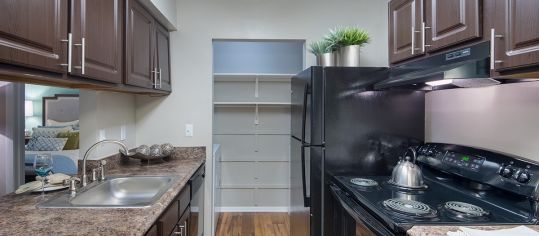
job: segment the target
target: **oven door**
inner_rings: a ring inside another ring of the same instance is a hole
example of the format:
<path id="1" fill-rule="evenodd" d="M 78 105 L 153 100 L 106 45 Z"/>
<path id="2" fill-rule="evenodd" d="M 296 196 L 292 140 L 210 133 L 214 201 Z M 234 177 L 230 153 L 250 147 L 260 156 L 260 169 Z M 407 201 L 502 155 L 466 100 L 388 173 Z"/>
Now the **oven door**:
<path id="1" fill-rule="evenodd" d="M 343 236 L 369 236 L 386 235 L 390 236 L 397 235 L 391 231 L 380 222 L 377 220 L 362 207 L 349 197 L 348 194 L 338 187 L 332 184 L 329 187 L 331 194 L 326 201 L 330 205 L 327 209 L 326 222 L 327 225 L 325 230 L 326 235 Z"/>

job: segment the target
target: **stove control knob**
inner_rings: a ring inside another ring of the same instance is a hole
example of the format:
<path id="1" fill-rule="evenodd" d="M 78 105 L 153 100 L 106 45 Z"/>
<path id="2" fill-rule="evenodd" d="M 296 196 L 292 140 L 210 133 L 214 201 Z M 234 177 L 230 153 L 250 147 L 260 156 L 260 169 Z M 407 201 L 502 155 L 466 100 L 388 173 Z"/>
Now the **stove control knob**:
<path id="1" fill-rule="evenodd" d="M 516 180 L 521 183 L 527 183 L 530 179 L 531 178 L 530 174 L 526 171 L 523 171 L 519 173 Z"/>
<path id="2" fill-rule="evenodd" d="M 500 172 L 500 175 L 506 178 L 510 178 L 513 174 L 514 172 L 513 168 L 510 167 L 512 166 L 506 166 L 502 167 L 502 168 Z"/>

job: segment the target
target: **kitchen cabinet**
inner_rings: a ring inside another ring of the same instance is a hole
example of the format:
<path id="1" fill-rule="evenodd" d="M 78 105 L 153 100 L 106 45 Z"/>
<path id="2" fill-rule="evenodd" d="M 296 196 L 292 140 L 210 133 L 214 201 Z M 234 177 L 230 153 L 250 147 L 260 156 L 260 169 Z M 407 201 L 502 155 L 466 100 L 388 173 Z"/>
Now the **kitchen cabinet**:
<path id="1" fill-rule="evenodd" d="M 123 43 L 124 1 L 120 0 L 77 0 L 71 2 L 71 11 L 70 32 L 72 33 L 73 47 L 73 55 L 72 64 L 73 68 L 71 74 L 97 80 L 120 84 L 122 83 L 123 69 Z"/>
<path id="2" fill-rule="evenodd" d="M 204 191 L 205 167 L 203 164 L 196 172 L 189 181 L 191 188 L 190 214 L 189 218 L 189 222 L 188 227 L 186 224 L 188 234 L 186 235 L 193 236 L 204 236 Z"/>
<path id="3" fill-rule="evenodd" d="M 0 15 L 0 62 L 53 72 L 63 73 L 66 69 L 67 63 L 67 54 L 68 0 L 43 0 L 39 1 L 25 0 L 2 0 L 0 4 L 2 11 Z"/>
<path id="4" fill-rule="evenodd" d="M 494 69 L 498 71 L 504 71 L 514 69 L 519 69 L 539 65 L 539 1 L 535 0 L 497 0 L 496 4 L 497 16 L 491 34 L 492 45 L 494 49 Z"/>
<path id="5" fill-rule="evenodd" d="M 189 216 L 191 215 L 190 209 L 189 207 L 179 220 L 176 226 L 171 234 L 172 235 L 186 236 L 190 236 L 189 231 L 188 233 L 189 227 L 189 222 L 193 219 Z"/>
<path id="6" fill-rule="evenodd" d="M 486 9 L 492 15 L 494 8 L 490 2 L 486 3 L 480 0 L 392 0 L 389 4 L 389 58 L 390 64 L 396 64 L 413 58 L 417 58 L 432 53 L 437 53 L 446 49 L 450 50 L 457 46 L 470 42 L 471 43 L 483 40 L 483 23 L 488 22 L 490 18 L 484 19 L 483 9 Z"/>
<path id="7" fill-rule="evenodd" d="M 153 225 L 150 229 L 146 234 L 146 236 L 158 236 L 158 234 L 157 225 Z"/>
<path id="8" fill-rule="evenodd" d="M 126 33 L 127 37 L 126 44 L 126 83 L 132 85 L 147 88 L 152 88 L 160 90 L 171 91 L 170 61 L 170 56 L 169 51 L 170 45 L 169 34 L 167 30 L 157 22 L 143 6 L 137 0 L 128 0 L 126 26 Z"/>
<path id="9" fill-rule="evenodd" d="M 166 209 L 159 217 L 146 233 L 146 236 L 166 236 L 170 235 L 193 236 L 203 235 L 203 210 L 204 184 L 205 166 L 204 164 L 191 176 L 190 180 Z"/>
<path id="10" fill-rule="evenodd" d="M 421 30 L 423 19 L 423 0 L 394 0 L 389 3 L 389 54 L 390 62 L 393 63 L 414 57 L 416 57 L 424 54 L 423 44 Z"/>
<path id="11" fill-rule="evenodd" d="M 154 27 L 155 21 L 148 11 L 141 6 L 136 0 L 127 0 L 126 38 L 126 84 L 147 88 L 153 88 L 155 80 L 155 74 L 153 62 L 155 57 L 154 50 Z"/>
<path id="12" fill-rule="evenodd" d="M 170 61 L 170 41 L 169 32 L 161 25 L 157 23 L 155 29 L 155 59 L 154 63 L 158 74 L 158 78 L 157 85 L 154 87 L 159 90 L 171 91 L 171 84 Z"/>
<path id="13" fill-rule="evenodd" d="M 481 0 L 426 0 L 425 4 L 426 20 L 425 30 L 426 44 L 427 51 L 434 51 L 471 40 L 482 38 L 482 11 Z"/>
<path id="14" fill-rule="evenodd" d="M 186 185 L 180 192 L 176 198 L 169 204 L 166 209 L 160 216 L 154 224 L 145 234 L 147 236 L 160 236 L 164 235 L 177 234 L 173 232 L 179 232 L 179 225 L 187 222 L 190 214 L 190 194 L 191 190 L 190 185 Z M 188 236 L 185 232 L 183 236 Z M 186 229 L 182 230 L 186 232 Z M 185 223 L 185 228 L 187 225 Z"/>
<path id="15" fill-rule="evenodd" d="M 4 10 L 0 17 L 0 56 L 1 78 L 8 81 L 100 90 L 145 94 L 165 95 L 171 92 L 170 54 L 170 39 L 168 31 L 136 0 L 47 0 L 40 1 L 20 0 L 0 1 L 0 7 Z"/>

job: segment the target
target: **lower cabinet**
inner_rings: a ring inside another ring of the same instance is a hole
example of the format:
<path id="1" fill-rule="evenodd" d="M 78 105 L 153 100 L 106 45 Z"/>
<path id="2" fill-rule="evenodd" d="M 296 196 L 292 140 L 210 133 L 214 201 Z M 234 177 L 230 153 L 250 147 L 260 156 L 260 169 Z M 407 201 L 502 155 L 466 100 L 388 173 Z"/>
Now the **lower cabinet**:
<path id="1" fill-rule="evenodd" d="M 190 209 L 189 205 L 190 201 L 190 194 L 191 190 L 190 185 L 186 185 L 179 194 L 174 201 L 172 201 L 165 211 L 161 215 L 151 228 L 147 231 L 146 236 L 163 236 L 174 235 L 187 236 L 187 229 L 190 213 Z"/>
<path id="2" fill-rule="evenodd" d="M 191 207 L 187 208 L 185 212 L 181 217 L 171 234 L 172 235 L 186 236 L 191 235 L 188 233 L 189 227 L 189 223 L 191 220 L 190 216 L 191 212 L 190 213 L 190 208 Z"/>
<path id="3" fill-rule="evenodd" d="M 167 236 L 171 235 L 186 236 L 193 236 L 202 235 L 203 215 L 203 208 L 201 202 L 203 198 L 204 184 L 205 165 L 202 165 L 193 175 L 190 180 L 155 222 L 145 234 L 147 236 Z M 192 206 L 196 215 L 191 211 Z"/>

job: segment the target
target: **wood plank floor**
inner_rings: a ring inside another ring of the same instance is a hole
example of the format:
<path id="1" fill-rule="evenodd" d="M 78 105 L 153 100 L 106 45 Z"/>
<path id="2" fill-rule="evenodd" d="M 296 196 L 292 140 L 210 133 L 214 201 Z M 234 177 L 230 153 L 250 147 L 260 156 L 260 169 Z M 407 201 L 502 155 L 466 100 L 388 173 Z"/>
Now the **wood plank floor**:
<path id="1" fill-rule="evenodd" d="M 216 232 L 216 236 L 289 236 L 289 220 L 288 213 L 222 213 L 220 216 Z"/>

